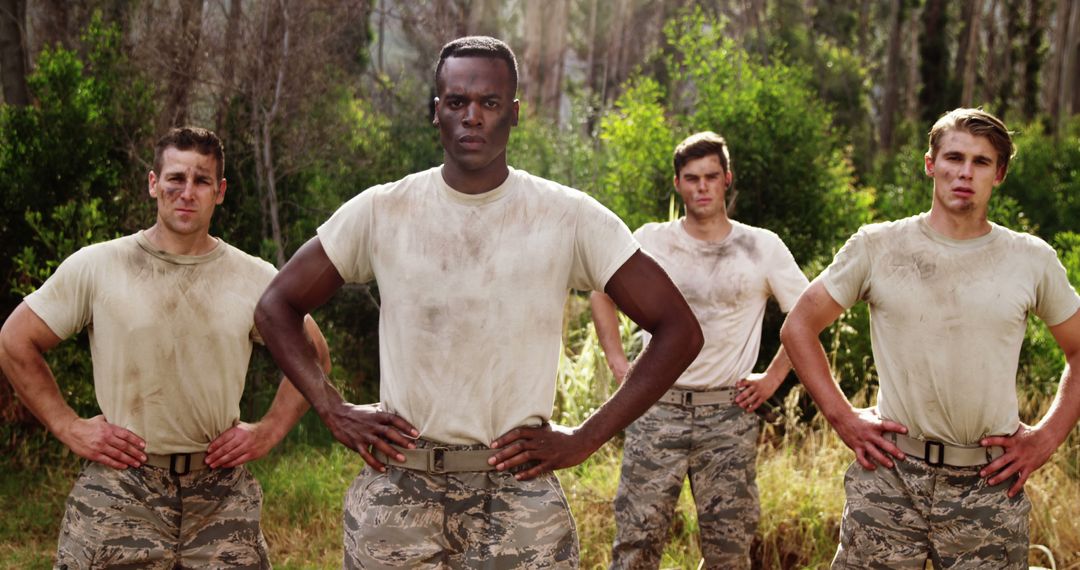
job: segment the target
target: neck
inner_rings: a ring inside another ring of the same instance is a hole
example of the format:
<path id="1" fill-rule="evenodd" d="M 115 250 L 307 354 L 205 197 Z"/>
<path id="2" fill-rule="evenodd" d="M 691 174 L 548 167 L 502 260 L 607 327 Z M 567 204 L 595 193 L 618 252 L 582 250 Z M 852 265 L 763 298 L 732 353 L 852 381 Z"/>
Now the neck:
<path id="1" fill-rule="evenodd" d="M 724 211 L 708 218 L 698 218 L 688 214 L 683 219 L 683 226 L 686 231 L 691 237 L 704 241 L 719 241 L 725 238 L 730 233 L 733 225 Z"/>
<path id="2" fill-rule="evenodd" d="M 935 203 L 932 207 L 928 217 L 928 225 L 937 232 L 949 238 L 959 240 L 972 239 L 983 236 L 990 232 L 992 227 L 987 218 L 986 212 L 973 210 L 967 212 L 957 213 L 949 212 L 943 207 Z"/>
<path id="3" fill-rule="evenodd" d="M 509 174 L 509 169 L 505 161 L 505 154 L 501 160 L 495 160 L 490 164 L 476 170 L 465 170 L 458 164 L 452 161 L 445 160 L 442 169 L 442 175 L 445 182 L 456 191 L 473 195 L 485 193 L 498 187 L 506 180 Z"/>
<path id="4" fill-rule="evenodd" d="M 155 248 L 172 255 L 185 255 L 192 256 L 203 255 L 213 250 L 217 245 L 217 239 L 206 233 L 201 233 L 190 235 L 179 235 L 164 229 L 160 222 L 144 231 L 145 236 Z"/>

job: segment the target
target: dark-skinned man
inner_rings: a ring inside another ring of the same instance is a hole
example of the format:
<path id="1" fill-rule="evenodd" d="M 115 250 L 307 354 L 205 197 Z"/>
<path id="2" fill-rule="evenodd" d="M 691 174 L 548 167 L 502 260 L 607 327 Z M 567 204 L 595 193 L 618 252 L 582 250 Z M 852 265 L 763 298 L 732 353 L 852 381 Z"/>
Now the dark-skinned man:
<path id="1" fill-rule="evenodd" d="M 436 70 L 435 125 L 440 129 L 444 165 L 360 193 L 335 213 L 281 271 L 260 302 L 256 316 L 271 351 L 338 440 L 359 453 L 367 463 L 345 498 L 345 567 L 573 568 L 579 559 L 575 525 L 553 470 L 579 464 L 658 399 L 696 355 L 703 341 L 699 325 L 678 290 L 654 261 L 640 252 L 628 229 L 615 215 L 584 194 L 507 166 L 506 145 L 518 118 L 516 61 L 508 46 L 489 37 L 469 37 L 444 45 Z M 628 314 L 655 337 L 617 393 L 578 428 L 550 424 L 561 338 L 563 308 L 569 290 L 604 290 Z M 380 405 L 355 406 L 344 401 L 326 380 L 311 349 L 293 346 L 301 333 L 301 317 L 333 296 L 344 283 L 378 282 L 380 294 Z"/>

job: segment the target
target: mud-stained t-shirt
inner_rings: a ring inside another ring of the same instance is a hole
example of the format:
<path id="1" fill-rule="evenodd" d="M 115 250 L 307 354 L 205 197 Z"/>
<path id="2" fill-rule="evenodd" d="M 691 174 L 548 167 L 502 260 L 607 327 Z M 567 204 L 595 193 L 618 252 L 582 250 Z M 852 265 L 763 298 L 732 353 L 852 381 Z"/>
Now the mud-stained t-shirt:
<path id="1" fill-rule="evenodd" d="M 381 299 L 379 330 L 381 402 L 386 409 L 402 416 L 430 440 L 456 444 L 487 444 L 515 427 L 548 421 L 552 412 L 561 342 L 563 311 L 569 289 L 602 291 L 608 280 L 638 248 L 624 222 L 586 194 L 513 168 L 501 186 L 479 195 L 464 194 L 446 185 L 438 167 L 365 190 L 344 204 L 317 232 L 326 254 L 347 283 L 377 282 Z"/>
<path id="2" fill-rule="evenodd" d="M 896 221 L 863 226 L 838 252 L 832 264 L 819 276 L 829 294 L 846 309 L 862 298 L 869 304 L 873 355 L 879 378 L 878 408 L 883 416 L 908 426 L 910 435 L 955 445 L 974 446 L 985 435 L 1012 434 L 1019 425 L 1016 379 L 1019 355 L 1029 313 L 1053 327 L 1077 313 L 1080 301 L 1053 249 L 1041 239 L 993 224 L 990 233 L 970 240 L 953 240 L 938 233 L 929 226 L 927 213 Z"/>
<path id="3" fill-rule="evenodd" d="M 139 435 L 147 442 L 147 453 L 164 454 L 205 451 L 208 443 L 239 420 L 239 405 L 256 330 L 253 319 L 254 306 L 276 272 L 272 265 L 220 241 L 211 252 L 198 256 L 172 255 L 158 250 L 140 233 L 85 247 L 66 259 L 40 289 L 25 298 L 26 304 L 62 339 L 86 328 L 89 335 L 96 399 L 106 419 Z"/>
<path id="4" fill-rule="evenodd" d="M 723 240 L 712 242 L 696 239 L 686 232 L 683 219 L 670 222 L 645 224 L 634 233 L 644 251 L 652 256 L 665 270 L 683 294 L 700 323 L 705 339 L 702 351 L 675 383 L 675 387 L 690 390 L 708 390 L 731 386 L 751 373 L 758 357 L 761 341 L 762 322 L 768 299 L 774 297 L 784 313 L 788 312 L 809 283 L 783 241 L 774 232 L 732 221 L 732 230 Z"/>

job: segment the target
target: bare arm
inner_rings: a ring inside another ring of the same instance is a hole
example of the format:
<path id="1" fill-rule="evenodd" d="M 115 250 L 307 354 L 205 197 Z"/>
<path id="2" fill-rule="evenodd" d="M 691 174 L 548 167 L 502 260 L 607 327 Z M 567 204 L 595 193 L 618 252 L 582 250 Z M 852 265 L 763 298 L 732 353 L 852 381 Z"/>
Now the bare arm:
<path id="1" fill-rule="evenodd" d="M 208 447 L 205 463 L 214 468 L 221 467 L 234 467 L 263 457 L 281 441 L 309 408 L 308 403 L 287 377 L 283 377 L 270 408 L 260 421 L 253 423 L 240 422 L 214 439 Z M 318 356 L 320 366 L 325 374 L 329 374 L 331 367 L 329 349 L 320 329 L 310 315 L 303 320 L 306 336 L 305 341 L 312 344 Z"/>
<path id="2" fill-rule="evenodd" d="M 281 270 L 265 291 L 256 309 L 255 321 L 275 361 L 296 388 L 301 392 L 336 438 L 348 447 L 358 452 L 368 464 L 381 471 L 386 467 L 372 455 L 372 447 L 401 462 L 405 458 L 390 446 L 390 442 L 406 447 L 415 447 L 411 440 L 419 435 L 418 431 L 399 415 L 377 411 L 374 405 L 358 406 L 346 402 L 329 381 L 319 363 L 320 359 L 315 347 L 305 339 L 303 317 L 330 299 L 345 282 L 327 256 L 317 236 L 308 241 Z"/>
<path id="3" fill-rule="evenodd" d="M 1066 363 L 1055 399 L 1047 413 L 1037 425 L 1032 427 L 1022 423 L 1016 432 L 1009 436 L 986 437 L 980 443 L 985 446 L 1003 446 L 1006 453 L 982 469 L 979 474 L 985 477 L 993 475 L 988 482 L 992 485 L 998 484 L 1017 474 L 1018 479 L 1008 490 L 1009 496 L 1015 496 L 1022 488 L 1030 474 L 1042 466 L 1065 440 L 1080 418 L 1080 380 L 1078 371 L 1080 367 L 1080 310 L 1071 317 L 1049 329 L 1066 356 Z"/>
<path id="4" fill-rule="evenodd" d="M 736 386 L 741 389 L 734 402 L 748 412 L 752 412 L 773 395 L 791 370 L 792 365 L 782 344 L 768 366 L 765 372 L 761 374 L 755 373 L 737 382 Z"/>
<path id="5" fill-rule="evenodd" d="M 529 479 L 547 471 L 579 464 L 618 432 L 643 413 L 663 395 L 698 354 L 703 343 L 703 336 L 697 320 L 681 294 L 662 269 L 649 257 L 639 251 L 629 258 L 608 282 L 605 291 L 628 316 L 653 335 L 648 347 L 640 355 L 615 394 L 578 428 L 567 428 L 549 425 L 536 428 L 517 428 L 497 439 L 491 446 L 500 450 L 490 461 L 500 470 L 506 470 L 530 461 L 538 461 L 533 467 L 515 475 L 519 479 Z"/>
<path id="6" fill-rule="evenodd" d="M 62 340 L 23 302 L 14 310 L 0 331 L 0 366 L 21 399 L 45 427 L 80 457 L 118 469 L 140 466 L 146 459 L 144 452 L 145 443 L 140 437 L 126 429 L 110 424 L 102 414 L 89 419 L 82 419 L 64 400 L 55 378 L 44 357 L 44 353 L 56 346 Z"/>
<path id="7" fill-rule="evenodd" d="M 890 431 L 906 433 L 906 428 L 899 423 L 879 418 L 875 409 L 854 409 L 834 380 L 823 348 L 817 336 L 845 311 L 831 296 L 820 281 L 814 281 L 802 295 L 786 319 L 781 331 L 783 345 L 800 378 L 822 413 L 845 443 L 856 453 L 857 460 L 865 469 L 874 470 L 875 463 L 890 467 L 894 464 L 886 453 L 903 460 L 904 454 L 883 436 Z"/>
<path id="8" fill-rule="evenodd" d="M 598 339 L 603 350 L 609 367 L 615 377 L 617 383 L 622 384 L 629 368 L 629 363 L 623 348 L 615 302 L 603 292 L 595 291 L 590 294 L 591 313 Z"/>

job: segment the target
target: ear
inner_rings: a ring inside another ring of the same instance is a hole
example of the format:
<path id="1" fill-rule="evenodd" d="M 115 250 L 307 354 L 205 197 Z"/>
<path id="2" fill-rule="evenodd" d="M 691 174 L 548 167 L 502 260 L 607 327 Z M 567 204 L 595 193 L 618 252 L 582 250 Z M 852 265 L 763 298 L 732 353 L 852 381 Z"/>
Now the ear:
<path id="1" fill-rule="evenodd" d="M 995 186 L 1002 183 L 1006 177 L 1007 173 L 1005 166 L 1001 166 L 997 168 L 997 173 L 995 177 L 994 184 Z"/>
<path id="2" fill-rule="evenodd" d="M 158 197 L 156 188 L 157 178 L 155 173 L 152 169 L 148 175 L 148 189 L 150 196 L 156 198 Z"/>
<path id="3" fill-rule="evenodd" d="M 929 152 L 924 155 L 924 170 L 927 176 L 933 178 L 933 159 Z"/>
<path id="4" fill-rule="evenodd" d="M 440 102 L 439 97 L 434 97 L 434 111 L 433 115 L 432 124 L 437 127 L 440 125 L 438 114 L 439 114 Z"/>
<path id="5" fill-rule="evenodd" d="M 733 179 L 733 174 L 730 170 L 726 170 L 725 173 L 725 188 L 729 187 L 732 183 Z"/>
<path id="6" fill-rule="evenodd" d="M 216 194 L 215 204 L 218 205 L 222 204 L 224 199 L 226 188 L 226 179 L 222 178 L 220 181 Z"/>
<path id="7" fill-rule="evenodd" d="M 520 107 L 518 99 L 514 99 L 513 103 L 512 114 L 512 119 L 511 126 L 517 127 L 519 123 L 519 111 Z"/>

